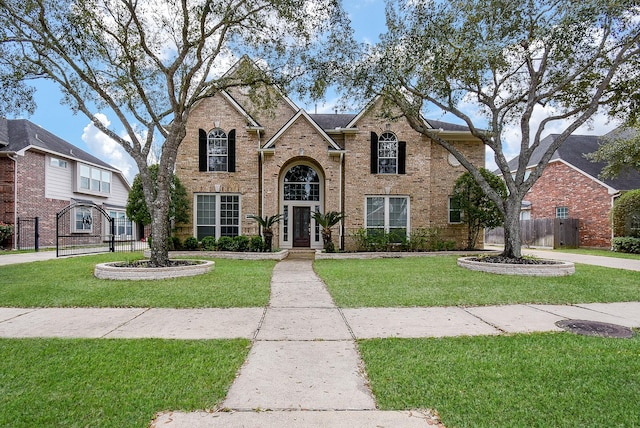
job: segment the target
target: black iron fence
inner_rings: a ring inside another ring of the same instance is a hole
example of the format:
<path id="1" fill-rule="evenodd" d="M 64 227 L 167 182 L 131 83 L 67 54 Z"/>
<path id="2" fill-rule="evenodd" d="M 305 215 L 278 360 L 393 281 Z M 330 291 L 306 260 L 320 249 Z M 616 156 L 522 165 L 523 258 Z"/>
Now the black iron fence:
<path id="1" fill-rule="evenodd" d="M 39 217 L 28 218 L 18 217 L 15 231 L 16 235 L 16 245 L 18 250 L 30 250 L 39 251 Z"/>
<path id="2" fill-rule="evenodd" d="M 125 218 L 113 218 L 102 208 L 95 204 L 87 202 L 76 202 L 56 214 L 56 251 L 57 257 L 73 255 L 109 252 L 121 252 L 140 251 L 147 247 L 147 244 L 136 239 L 134 232 L 134 225 Z"/>

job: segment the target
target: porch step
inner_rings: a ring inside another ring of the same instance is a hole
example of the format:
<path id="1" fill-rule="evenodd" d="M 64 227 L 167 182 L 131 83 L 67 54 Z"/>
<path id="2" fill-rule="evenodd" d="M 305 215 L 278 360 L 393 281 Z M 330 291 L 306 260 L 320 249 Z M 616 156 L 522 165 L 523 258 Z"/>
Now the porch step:
<path id="1" fill-rule="evenodd" d="M 316 251 L 313 249 L 289 249 L 289 253 L 288 254 L 287 259 L 301 259 L 314 260 Z"/>

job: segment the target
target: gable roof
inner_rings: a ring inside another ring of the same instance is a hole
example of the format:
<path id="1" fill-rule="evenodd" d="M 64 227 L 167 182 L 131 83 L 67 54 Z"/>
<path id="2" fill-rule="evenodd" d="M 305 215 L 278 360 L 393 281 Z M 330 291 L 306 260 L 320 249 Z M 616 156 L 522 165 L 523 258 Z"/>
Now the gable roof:
<path id="1" fill-rule="evenodd" d="M 73 159 L 89 163 L 111 170 L 121 172 L 107 163 L 83 150 L 71 144 L 41 127 L 25 119 L 9 120 L 5 118 L 0 118 L 0 138 L 4 137 L 2 132 L 6 132 L 7 143 L 4 147 L 0 147 L 0 152 L 17 153 L 33 148 L 58 155 L 62 157 Z"/>
<path id="2" fill-rule="evenodd" d="M 310 117 L 322 128 L 326 130 L 330 130 L 346 128 L 356 115 L 354 114 L 309 114 Z"/>
<path id="3" fill-rule="evenodd" d="M 599 175 L 607 162 L 592 162 L 584 155 L 595 152 L 607 139 L 606 135 L 602 137 L 589 135 L 570 135 L 568 138 L 552 156 L 549 162 L 562 161 L 566 163 L 594 179 L 616 190 L 630 190 L 640 188 L 640 174 L 636 171 L 632 171 L 628 173 L 623 173 L 618 177 L 612 179 L 608 178 L 600 178 Z M 539 147 L 534 151 L 527 167 L 530 168 L 536 166 L 540 161 L 544 153 L 558 136 L 558 134 L 551 134 L 543 139 L 540 143 Z M 511 171 L 517 170 L 518 162 L 519 157 L 514 157 L 508 164 Z"/>
<path id="4" fill-rule="evenodd" d="M 278 139 L 301 117 L 309 123 L 319 133 L 322 138 L 326 140 L 331 150 L 343 150 L 320 126 L 305 110 L 301 109 L 268 141 L 261 149 L 269 149 L 274 147 Z"/>

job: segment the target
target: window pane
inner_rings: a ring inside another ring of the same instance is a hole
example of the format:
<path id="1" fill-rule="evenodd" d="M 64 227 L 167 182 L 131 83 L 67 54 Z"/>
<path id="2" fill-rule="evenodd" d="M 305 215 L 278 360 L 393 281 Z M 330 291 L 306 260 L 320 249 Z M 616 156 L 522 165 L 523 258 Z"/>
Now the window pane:
<path id="1" fill-rule="evenodd" d="M 313 201 L 320 201 L 320 190 L 319 177 L 316 171 L 311 167 L 304 165 L 296 165 L 289 170 L 285 176 L 284 183 L 284 200 L 290 200 Z"/>
<path id="2" fill-rule="evenodd" d="M 215 213 L 216 195 L 197 195 L 197 205 L 196 216 L 197 218 L 196 223 L 198 226 L 205 225 L 215 225 Z"/>
<path id="3" fill-rule="evenodd" d="M 392 228 L 399 228 L 397 227 L 405 228 L 407 224 L 407 208 L 408 198 L 397 198 L 389 198 L 389 227 Z"/>
<path id="4" fill-rule="evenodd" d="M 209 171 L 228 171 L 228 141 L 226 133 L 220 129 L 215 129 L 208 134 L 208 165 Z"/>
<path id="5" fill-rule="evenodd" d="M 391 132 L 384 132 L 380 137 L 378 143 L 378 173 L 383 173 L 393 174 L 397 173 L 398 142 L 397 137 Z"/>
<path id="6" fill-rule="evenodd" d="M 239 196 L 235 195 L 222 195 L 221 197 L 220 217 L 221 231 L 221 236 L 235 236 L 239 235 Z"/>
<path id="7" fill-rule="evenodd" d="M 375 227 L 384 227 L 384 197 L 368 197 L 367 199 L 366 228 Z"/>

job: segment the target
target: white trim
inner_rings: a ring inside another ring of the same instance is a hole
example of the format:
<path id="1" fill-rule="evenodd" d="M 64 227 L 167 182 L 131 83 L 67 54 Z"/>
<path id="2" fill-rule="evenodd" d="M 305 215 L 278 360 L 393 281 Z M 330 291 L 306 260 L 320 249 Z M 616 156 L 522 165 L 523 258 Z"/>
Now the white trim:
<path id="1" fill-rule="evenodd" d="M 330 146 L 330 150 L 336 150 L 338 151 L 343 150 L 310 116 L 304 109 L 300 109 L 263 147 L 262 150 L 274 148 L 276 141 L 302 116 L 308 123 L 312 125 L 315 130 L 320 134 L 320 136 L 328 142 Z"/>
<path id="2" fill-rule="evenodd" d="M 383 231 L 388 234 L 391 227 L 389 223 L 390 212 L 389 211 L 389 199 L 394 198 L 399 198 L 406 199 L 407 203 L 406 230 L 406 237 L 409 238 L 411 230 L 411 199 L 410 195 L 397 195 L 399 194 L 381 195 L 370 194 L 365 196 L 364 201 L 364 217 L 363 222 L 365 230 L 369 228 L 367 222 L 368 213 L 367 208 L 367 198 L 380 198 L 384 199 L 384 220 Z"/>
<path id="3" fill-rule="evenodd" d="M 215 237 L 217 241 L 221 236 L 221 227 L 224 226 L 220 224 L 220 212 L 221 196 L 238 196 L 238 235 L 242 235 L 242 194 L 238 193 L 228 192 L 223 193 L 219 192 L 193 192 L 193 236 L 197 238 L 198 236 L 198 215 L 197 217 L 198 208 L 197 204 L 198 200 L 198 196 L 205 195 L 209 196 L 211 195 L 216 196 L 215 201 L 215 218 L 216 222 L 213 226 L 215 229 Z"/>
<path id="4" fill-rule="evenodd" d="M 309 207 L 312 214 L 316 206 L 320 206 L 320 211 L 324 213 L 325 199 L 325 177 L 323 171 L 319 170 L 317 165 L 303 161 L 298 161 L 287 165 L 286 169 L 282 169 L 278 178 L 279 195 L 280 193 L 278 212 L 282 212 L 285 205 L 289 206 L 288 219 L 289 220 L 288 227 L 288 240 L 284 241 L 284 227 L 279 227 L 279 247 L 289 249 L 293 248 L 293 242 L 294 233 L 293 224 L 293 213 L 294 207 Z M 317 173 L 319 180 L 319 201 L 284 200 L 284 180 L 287 173 L 290 169 L 298 165 L 302 165 L 310 167 Z M 315 233 L 316 223 L 312 216 L 309 223 L 310 236 L 310 249 L 321 249 L 323 245 L 321 233 L 317 241 L 315 238 Z"/>

